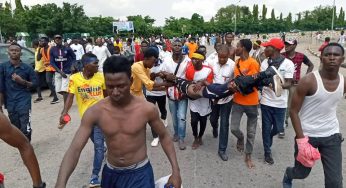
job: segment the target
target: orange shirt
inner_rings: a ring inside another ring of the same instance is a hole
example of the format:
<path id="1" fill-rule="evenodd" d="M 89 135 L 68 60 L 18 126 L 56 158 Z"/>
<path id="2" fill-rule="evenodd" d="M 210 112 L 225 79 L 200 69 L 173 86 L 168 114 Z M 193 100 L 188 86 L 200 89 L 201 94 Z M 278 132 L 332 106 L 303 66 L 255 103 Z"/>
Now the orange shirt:
<path id="1" fill-rule="evenodd" d="M 187 44 L 189 51 L 189 58 L 191 58 L 193 53 L 198 49 L 198 45 L 195 43 L 189 43 Z"/>
<path id="2" fill-rule="evenodd" d="M 250 57 L 247 60 L 243 61 L 240 59 L 237 60 L 236 63 L 234 70 L 234 75 L 235 77 L 241 75 L 239 71 L 239 70 L 239 68 L 242 73 L 244 75 L 252 75 L 257 73 L 260 71 L 260 67 L 256 60 L 254 58 Z M 259 103 L 258 92 L 256 88 L 253 89 L 255 90 L 251 93 L 245 96 L 238 92 L 234 94 L 233 99 L 234 102 L 241 105 L 258 105 Z"/>

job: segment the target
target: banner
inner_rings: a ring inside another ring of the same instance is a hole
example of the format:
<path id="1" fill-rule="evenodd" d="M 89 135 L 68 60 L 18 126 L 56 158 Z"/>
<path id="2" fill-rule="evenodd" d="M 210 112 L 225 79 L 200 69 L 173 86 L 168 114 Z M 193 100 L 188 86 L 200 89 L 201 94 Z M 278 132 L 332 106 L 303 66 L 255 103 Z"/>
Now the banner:
<path id="1" fill-rule="evenodd" d="M 119 22 L 113 22 L 113 30 L 116 30 L 117 32 L 120 31 L 134 31 L 134 26 L 132 21 L 121 21 Z"/>

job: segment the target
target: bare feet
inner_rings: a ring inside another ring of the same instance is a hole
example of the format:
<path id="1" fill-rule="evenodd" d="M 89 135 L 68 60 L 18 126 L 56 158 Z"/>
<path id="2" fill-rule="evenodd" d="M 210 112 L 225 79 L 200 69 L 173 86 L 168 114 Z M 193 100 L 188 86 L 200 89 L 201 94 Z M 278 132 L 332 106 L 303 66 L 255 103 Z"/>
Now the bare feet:
<path id="1" fill-rule="evenodd" d="M 237 149 L 239 152 L 243 152 L 244 150 L 244 137 L 237 140 L 237 146 L 236 144 Z"/>
<path id="2" fill-rule="evenodd" d="M 194 150 L 198 148 L 199 146 L 199 139 L 195 137 L 195 138 L 192 145 L 192 150 Z"/>
<path id="3" fill-rule="evenodd" d="M 255 166 L 252 161 L 251 159 L 251 155 L 250 154 L 246 154 L 245 158 L 245 162 L 248 168 L 251 169 L 255 167 Z"/>

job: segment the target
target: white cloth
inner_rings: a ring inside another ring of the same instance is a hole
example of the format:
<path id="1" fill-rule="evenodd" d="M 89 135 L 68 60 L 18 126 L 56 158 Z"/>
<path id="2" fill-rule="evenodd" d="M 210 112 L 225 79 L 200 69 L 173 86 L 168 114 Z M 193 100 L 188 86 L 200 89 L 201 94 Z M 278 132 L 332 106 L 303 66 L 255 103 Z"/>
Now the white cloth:
<path id="1" fill-rule="evenodd" d="M 206 37 L 204 36 L 202 36 L 200 41 L 200 45 L 204 45 L 205 47 L 206 43 Z"/>
<path id="2" fill-rule="evenodd" d="M 26 47 L 26 41 L 22 39 L 16 42 L 22 47 Z"/>
<path id="3" fill-rule="evenodd" d="M 146 95 L 149 96 L 162 96 L 166 95 L 166 91 L 150 91 L 146 89 Z M 160 65 L 152 67 L 150 70 L 151 73 L 157 73 L 161 71 L 162 62 Z M 155 83 L 162 83 L 163 81 L 163 79 L 159 77 L 156 77 L 155 79 Z"/>
<path id="4" fill-rule="evenodd" d="M 336 90 L 332 92 L 327 91 L 324 86 L 320 75 L 318 71 L 313 71 L 317 84 L 317 89 L 314 95 L 309 96 L 305 96 L 299 115 L 303 132 L 305 136 L 314 137 L 327 137 L 340 132 L 339 127 L 339 123 L 336 114 L 337 106 L 343 98 L 344 90 L 344 76 L 339 73 L 339 77 L 340 79 L 339 84 Z"/>
<path id="5" fill-rule="evenodd" d="M 76 60 L 81 60 L 82 56 L 85 54 L 83 46 L 80 44 L 75 45 L 77 44 L 71 44 L 70 46 L 71 48 L 74 52 L 76 56 Z"/>
<path id="6" fill-rule="evenodd" d="M 88 43 L 85 48 L 85 52 L 87 53 L 91 52 L 92 54 L 93 48 L 94 46 L 92 44 Z"/>
<path id="7" fill-rule="evenodd" d="M 280 97 L 277 97 L 274 92 L 270 87 L 263 87 L 262 93 L 261 104 L 266 105 L 271 107 L 282 108 L 287 108 L 288 96 L 288 89 L 283 89 L 283 91 Z M 279 72 L 283 78 L 287 78 L 288 79 L 293 78 L 294 70 L 294 65 L 292 61 L 286 58 L 285 59 L 281 64 L 278 69 Z M 265 59 L 261 64 L 261 71 L 263 71 L 267 69 L 269 65 L 268 64 L 268 59 Z"/>
<path id="8" fill-rule="evenodd" d="M 170 175 L 163 177 L 162 177 L 156 181 L 155 182 L 155 188 L 166 188 L 165 186 L 167 183 L 171 175 L 170 173 Z M 183 188 L 183 185 L 181 185 L 181 188 Z"/>
<path id="9" fill-rule="evenodd" d="M 234 78 L 234 72 L 235 62 L 231 59 L 229 58 L 226 64 L 222 65 L 219 64 L 217 55 L 216 53 L 216 58 L 212 56 L 207 62 L 209 66 L 213 69 L 214 76 L 213 83 L 223 84 L 229 81 Z M 224 104 L 229 102 L 233 99 L 233 95 L 226 97 L 219 100 L 218 99 L 218 104 Z"/>
<path id="10" fill-rule="evenodd" d="M 111 55 L 107 47 L 105 46 L 95 46 L 93 49 L 92 53 L 97 56 L 97 57 L 99 61 L 99 66 L 98 70 L 99 72 L 103 72 L 103 64 L 106 59 L 111 56 Z"/>
<path id="11" fill-rule="evenodd" d="M 193 100 L 189 99 L 190 106 L 190 110 L 194 112 L 196 112 L 201 116 L 205 116 L 211 113 L 211 104 L 209 99 L 205 98 L 198 98 L 200 99 Z M 208 75 L 212 73 L 212 69 L 211 68 L 207 66 L 203 66 L 203 67 L 201 70 L 197 71 L 195 71 L 193 81 L 199 81 L 206 80 L 208 76 Z"/>
<path id="12" fill-rule="evenodd" d="M 69 83 L 70 74 L 66 74 L 67 78 L 63 78 L 60 74 L 56 72 L 54 76 L 54 80 L 55 90 L 57 93 L 60 92 L 66 92 L 68 91 L 68 87 Z"/>

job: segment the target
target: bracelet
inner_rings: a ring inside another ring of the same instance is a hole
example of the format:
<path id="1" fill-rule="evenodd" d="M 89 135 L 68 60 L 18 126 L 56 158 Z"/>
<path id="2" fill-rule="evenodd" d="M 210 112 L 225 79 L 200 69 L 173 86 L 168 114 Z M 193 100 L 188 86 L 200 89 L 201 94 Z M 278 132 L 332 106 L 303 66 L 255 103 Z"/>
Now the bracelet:
<path id="1" fill-rule="evenodd" d="M 43 182 L 38 186 L 37 187 L 33 186 L 33 188 L 46 188 L 46 184 L 47 183 Z"/>

